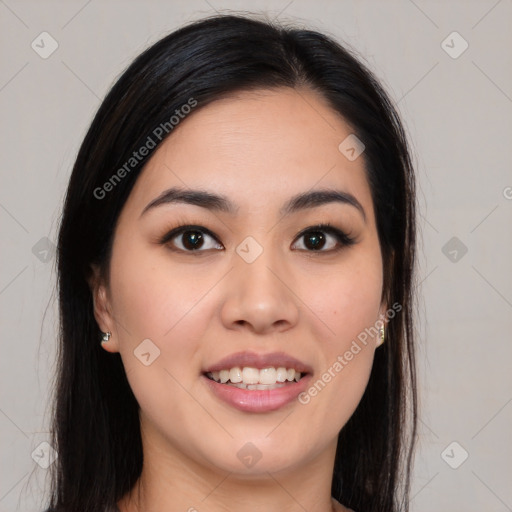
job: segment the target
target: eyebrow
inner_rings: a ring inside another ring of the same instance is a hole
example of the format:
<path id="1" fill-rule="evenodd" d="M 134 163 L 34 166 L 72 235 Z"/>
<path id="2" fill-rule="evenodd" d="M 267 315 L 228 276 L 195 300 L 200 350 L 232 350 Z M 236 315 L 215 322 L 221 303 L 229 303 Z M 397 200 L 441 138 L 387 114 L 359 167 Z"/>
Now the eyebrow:
<path id="1" fill-rule="evenodd" d="M 175 203 L 183 203 L 198 206 L 213 211 L 217 211 L 235 215 L 239 208 L 225 196 L 203 190 L 195 189 L 186 189 L 175 187 L 164 191 L 144 208 L 140 216 L 141 217 L 148 211 L 161 205 Z M 366 214 L 364 209 L 360 202 L 351 194 L 345 191 L 330 189 L 320 189 L 298 194 L 289 199 L 280 210 L 280 215 L 288 215 L 302 210 L 316 207 L 333 202 L 350 205 L 356 208 L 361 214 L 366 223 Z"/>

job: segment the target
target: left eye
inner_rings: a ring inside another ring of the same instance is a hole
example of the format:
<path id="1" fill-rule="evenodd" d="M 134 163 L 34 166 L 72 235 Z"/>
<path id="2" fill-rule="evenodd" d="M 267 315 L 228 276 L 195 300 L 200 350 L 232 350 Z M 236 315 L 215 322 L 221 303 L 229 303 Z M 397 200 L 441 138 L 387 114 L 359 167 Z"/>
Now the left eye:
<path id="1" fill-rule="evenodd" d="M 326 252 L 335 251 L 340 249 L 344 246 L 349 246 L 354 243 L 354 239 L 350 237 L 345 233 L 338 229 L 328 224 L 321 224 L 310 228 L 309 228 L 301 233 L 298 238 L 305 240 L 304 246 L 306 251 Z"/>
<path id="2" fill-rule="evenodd" d="M 337 245 L 338 241 L 334 235 L 330 234 L 326 234 L 326 232 L 317 230 L 318 231 L 310 231 L 300 236 L 298 240 L 303 240 L 302 246 L 298 249 L 305 250 L 319 251 L 323 250 L 326 251 L 334 249 Z"/>

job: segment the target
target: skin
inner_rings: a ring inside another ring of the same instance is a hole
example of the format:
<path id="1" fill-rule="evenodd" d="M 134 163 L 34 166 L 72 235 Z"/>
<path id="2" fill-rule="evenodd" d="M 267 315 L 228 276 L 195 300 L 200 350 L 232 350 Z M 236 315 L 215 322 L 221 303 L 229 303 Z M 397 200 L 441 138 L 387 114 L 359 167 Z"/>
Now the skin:
<path id="1" fill-rule="evenodd" d="M 353 413 L 367 385 L 377 341 L 375 336 L 306 406 L 295 401 L 278 410 L 264 413 L 242 412 L 216 399 L 199 377 L 203 369 L 230 354 L 247 349 L 260 353 L 284 351 L 314 367 L 313 383 L 347 351 L 360 332 L 374 324 L 388 307 L 382 301 L 382 260 L 371 195 L 364 168 L 364 156 L 350 162 L 337 147 L 353 131 L 316 92 L 284 88 L 240 93 L 194 111 L 174 129 L 172 135 L 158 148 L 139 177 L 121 213 L 114 236 L 109 283 L 101 279 L 97 267 L 91 283 L 96 318 L 101 329 L 113 333 L 104 350 L 120 353 L 132 389 L 139 403 L 144 455 L 144 468 L 137 484 L 118 504 L 121 512 L 190 510 L 272 512 L 348 510 L 330 498 L 330 491 L 337 435 Z M 165 204 L 141 214 L 146 205 L 171 186 L 202 188 L 225 196 L 238 205 L 236 216 L 183 203 Z M 351 204 L 329 203 L 281 217 L 277 211 L 292 195 L 320 188 L 336 188 L 352 193 L 364 208 L 366 218 Z M 356 244 L 333 251 L 337 240 L 329 234 L 322 251 L 309 250 L 301 230 L 326 221 L 356 238 Z M 162 245 L 157 240 L 180 224 L 197 224 L 213 231 L 218 241 L 206 235 L 202 254 L 185 252 L 183 234 Z M 251 264 L 243 260 L 234 249 L 249 235 L 263 247 L 263 253 Z M 147 337 L 160 349 L 160 356 L 145 367 L 133 352 Z M 261 452 L 261 459 L 249 469 L 242 464 L 236 453 L 249 441 Z"/>

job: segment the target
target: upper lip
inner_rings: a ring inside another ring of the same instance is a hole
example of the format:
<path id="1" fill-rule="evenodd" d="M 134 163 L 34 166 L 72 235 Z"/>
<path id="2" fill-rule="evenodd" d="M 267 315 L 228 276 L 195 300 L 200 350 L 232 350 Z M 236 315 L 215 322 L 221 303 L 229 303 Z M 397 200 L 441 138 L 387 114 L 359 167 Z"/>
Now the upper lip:
<path id="1" fill-rule="evenodd" d="M 244 351 L 232 354 L 207 367 L 204 371 L 205 373 L 224 370 L 236 367 L 251 367 L 261 369 L 271 367 L 279 368 L 284 367 L 288 369 L 292 368 L 302 373 L 312 373 L 312 367 L 294 357 L 283 352 L 275 352 L 264 354 L 260 354 L 248 351 Z"/>

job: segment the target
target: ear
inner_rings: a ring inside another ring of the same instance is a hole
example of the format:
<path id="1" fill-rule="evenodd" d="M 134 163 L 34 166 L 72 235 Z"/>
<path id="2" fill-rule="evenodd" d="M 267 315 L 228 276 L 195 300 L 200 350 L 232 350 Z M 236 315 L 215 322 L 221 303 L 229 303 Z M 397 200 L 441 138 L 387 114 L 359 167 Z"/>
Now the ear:
<path id="1" fill-rule="evenodd" d="M 109 297 L 108 287 L 101 275 L 99 267 L 94 264 L 90 265 L 91 272 L 88 281 L 92 296 L 94 315 L 99 327 L 102 332 L 111 332 L 112 335 L 109 341 L 101 344 L 102 348 L 112 353 L 119 352 L 119 338 L 117 335 L 116 324 L 112 312 L 112 308 Z"/>

